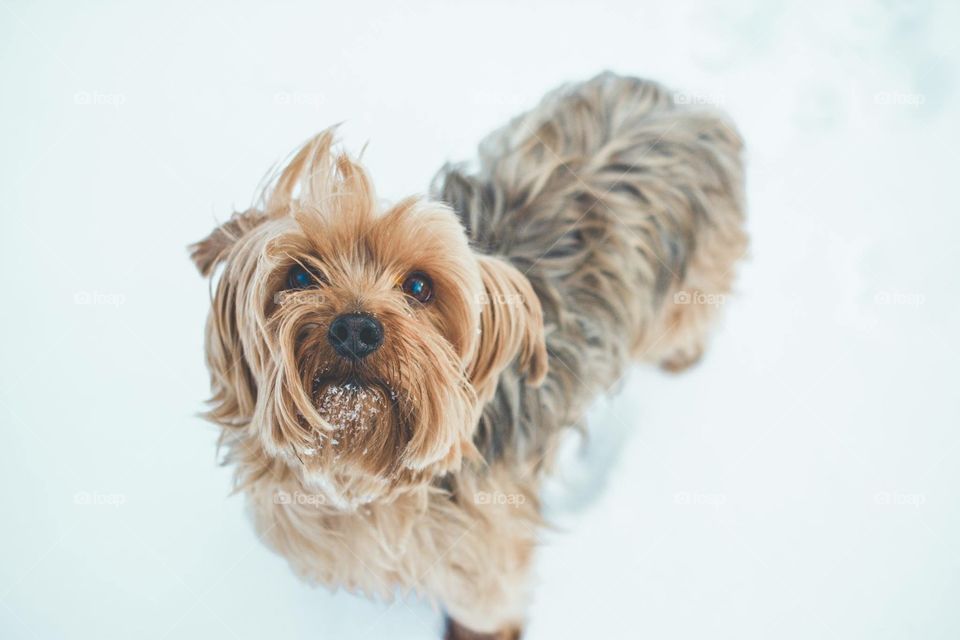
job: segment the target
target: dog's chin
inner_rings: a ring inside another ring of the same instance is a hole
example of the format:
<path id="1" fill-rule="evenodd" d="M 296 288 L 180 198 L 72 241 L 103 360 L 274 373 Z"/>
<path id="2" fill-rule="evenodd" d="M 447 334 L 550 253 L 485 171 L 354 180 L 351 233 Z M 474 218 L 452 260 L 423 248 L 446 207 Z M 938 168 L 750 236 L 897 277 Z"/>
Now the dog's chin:
<path id="1" fill-rule="evenodd" d="M 330 426 L 327 435 L 334 445 L 342 439 L 345 445 L 372 433 L 378 429 L 387 428 L 387 423 L 398 425 L 400 418 L 396 410 L 397 393 L 386 383 L 379 380 L 363 379 L 353 375 L 343 378 L 315 377 L 312 392 L 315 406 L 319 415 Z"/>
<path id="2" fill-rule="evenodd" d="M 411 481 L 410 474 L 401 465 L 404 449 L 410 437 L 409 417 L 401 410 L 398 393 L 384 381 L 355 376 L 333 377 L 318 375 L 314 381 L 312 394 L 317 412 L 324 423 L 316 430 L 313 443 L 298 454 L 304 484 L 324 497 L 324 504 L 339 510 L 351 510 L 368 503 L 386 498 Z"/>

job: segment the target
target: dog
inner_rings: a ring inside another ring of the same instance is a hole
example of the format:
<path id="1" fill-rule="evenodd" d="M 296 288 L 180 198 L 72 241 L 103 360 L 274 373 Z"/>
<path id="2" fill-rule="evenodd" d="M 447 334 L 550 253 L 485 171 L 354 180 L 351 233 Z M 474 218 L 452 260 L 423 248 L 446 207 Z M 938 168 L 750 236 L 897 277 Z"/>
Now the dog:
<path id="1" fill-rule="evenodd" d="M 683 103 L 657 83 L 606 73 L 583 83 L 561 87 L 481 143 L 474 165 L 445 165 L 428 194 L 381 206 L 365 168 L 338 148 L 332 128 L 311 139 L 271 178 L 255 206 L 235 215 L 190 249 L 200 273 L 212 278 L 212 307 L 206 327 L 206 356 L 213 393 L 208 418 L 220 426 L 225 462 L 236 467 L 236 488 L 245 494 L 258 535 L 305 580 L 385 598 L 412 590 L 443 607 L 446 639 L 516 639 L 522 634 L 531 587 L 531 562 L 542 525 L 537 489 L 554 462 L 558 441 L 568 429 L 581 427 L 588 404 L 618 381 L 633 362 L 648 362 L 680 372 L 700 359 L 717 308 L 714 300 L 730 291 L 735 268 L 746 247 L 741 138 L 724 115 Z"/>

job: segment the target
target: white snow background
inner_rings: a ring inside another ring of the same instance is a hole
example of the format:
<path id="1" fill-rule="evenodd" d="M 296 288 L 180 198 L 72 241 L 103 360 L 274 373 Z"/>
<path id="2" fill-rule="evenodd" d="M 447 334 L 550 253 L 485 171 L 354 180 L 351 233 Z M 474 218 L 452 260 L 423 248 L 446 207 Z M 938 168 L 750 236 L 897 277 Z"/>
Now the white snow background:
<path id="1" fill-rule="evenodd" d="M 0 639 L 222 638 L 415 639 L 439 637 L 440 615 L 416 600 L 381 603 L 305 586 L 254 535 L 239 497 L 228 497 L 231 471 L 215 466 L 215 428 L 196 417 L 209 391 L 201 344 L 209 293 L 184 248 L 249 201 L 267 168 L 316 131 L 341 120 L 346 147 L 364 153 L 381 197 L 391 200 L 422 191 L 444 161 L 470 158 L 481 137 L 561 82 L 585 79 L 606 68 L 664 81 L 688 100 L 717 104 L 734 116 L 748 144 L 750 254 L 707 356 L 698 368 L 677 378 L 640 368 L 623 383 L 620 398 L 597 407 L 586 451 L 576 451 L 547 498 L 559 530 L 544 535 L 528 638 L 944 639 L 960 637 L 960 400 L 958 392 L 958 84 L 960 6 L 947 1 L 688 2 L 33 2 L 0 0 L 0 507 Z"/>

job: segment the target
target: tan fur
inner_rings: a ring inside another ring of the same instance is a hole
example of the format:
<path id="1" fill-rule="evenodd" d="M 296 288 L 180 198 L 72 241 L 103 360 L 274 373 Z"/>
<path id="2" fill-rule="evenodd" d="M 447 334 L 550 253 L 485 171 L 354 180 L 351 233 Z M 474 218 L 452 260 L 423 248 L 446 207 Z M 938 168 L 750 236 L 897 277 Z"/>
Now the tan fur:
<path id="1" fill-rule="evenodd" d="M 739 138 L 716 115 L 680 110 L 657 85 L 608 75 L 559 91 L 483 144 L 477 173 L 447 167 L 438 178 L 432 199 L 409 198 L 381 211 L 365 169 L 334 147 L 332 129 L 307 143 L 271 182 L 257 206 L 233 217 L 192 248 L 192 256 L 204 276 L 222 265 L 207 326 L 207 359 L 214 389 L 209 417 L 223 427 L 222 440 L 261 537 L 306 580 L 389 598 L 397 589 L 415 591 L 440 603 L 451 618 L 446 637 L 519 637 L 530 588 L 529 567 L 540 525 L 538 488 L 562 428 L 577 426 L 591 398 L 619 378 L 631 360 L 650 360 L 675 370 L 698 359 L 716 306 L 703 298 L 728 292 L 735 260 L 744 249 Z M 339 358 L 328 343 L 326 330 L 337 315 L 358 312 L 374 316 L 384 327 L 383 345 L 358 363 Z M 399 286 L 410 273 L 426 273 L 434 283 L 434 297 L 424 304 L 406 296 Z M 314 287 L 289 289 L 286 275 L 297 264 L 313 273 Z"/>

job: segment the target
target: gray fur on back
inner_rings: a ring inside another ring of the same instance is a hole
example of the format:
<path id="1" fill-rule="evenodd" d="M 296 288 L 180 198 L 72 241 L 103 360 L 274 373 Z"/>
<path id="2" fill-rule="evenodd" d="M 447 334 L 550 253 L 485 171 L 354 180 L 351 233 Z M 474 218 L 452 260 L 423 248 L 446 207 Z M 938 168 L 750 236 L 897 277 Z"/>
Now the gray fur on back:
<path id="1" fill-rule="evenodd" d="M 582 84 L 562 87 L 548 95 L 539 106 L 492 134 L 480 145 L 478 169 L 469 173 L 464 166 L 446 166 L 434 180 L 433 196 L 453 205 L 478 251 L 504 256 L 529 279 L 543 306 L 550 370 L 542 387 L 527 387 L 514 369 L 503 373 L 495 398 L 486 406 L 474 441 L 488 461 L 507 459 L 542 467 L 561 428 L 579 425 L 591 400 L 617 383 L 632 360 L 646 358 L 664 323 L 664 307 L 687 278 L 702 237 L 729 238 L 732 251 L 742 249 L 742 194 L 741 139 L 719 114 L 677 106 L 667 90 L 652 82 L 605 73 Z"/>

